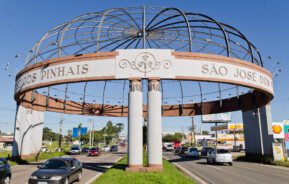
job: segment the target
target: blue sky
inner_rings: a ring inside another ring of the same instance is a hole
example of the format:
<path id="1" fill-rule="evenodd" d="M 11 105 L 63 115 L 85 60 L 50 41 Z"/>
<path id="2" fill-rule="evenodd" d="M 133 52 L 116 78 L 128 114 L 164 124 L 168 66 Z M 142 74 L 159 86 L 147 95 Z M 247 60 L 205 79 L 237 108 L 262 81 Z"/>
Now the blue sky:
<path id="1" fill-rule="evenodd" d="M 118 1 L 114 0 L 84 0 L 80 1 L 64 0 L 32 0 L 21 1 L 11 0 L 2 0 L 0 3 L 0 118 L 0 131 L 13 131 L 15 114 L 15 103 L 13 98 L 14 82 L 14 74 L 22 67 L 24 63 L 23 59 L 26 55 L 34 43 L 38 41 L 48 30 L 79 15 L 91 12 L 95 12 L 114 7 L 121 7 L 145 5 L 165 7 L 176 7 L 186 11 L 206 14 L 220 21 L 233 26 L 240 30 L 260 51 L 266 62 L 265 65 L 269 70 L 274 71 L 278 68 L 283 69 L 278 77 L 274 78 L 275 98 L 272 103 L 272 112 L 274 121 L 281 121 L 284 119 L 289 119 L 289 89 L 288 85 L 289 69 L 287 62 L 289 58 L 289 23 L 288 19 L 289 15 L 289 1 L 279 0 L 272 1 L 266 0 L 242 0 L 236 1 L 224 0 L 212 1 L 200 0 L 172 0 L 168 1 L 162 0 L 153 1 L 129 0 Z M 127 118 L 85 117 L 64 115 L 64 132 L 81 122 L 88 126 L 88 119 L 91 118 L 95 121 L 96 128 L 100 128 L 108 120 L 126 123 Z M 163 131 L 180 131 L 182 126 L 186 132 L 191 120 L 187 117 L 180 118 L 163 118 Z M 60 115 L 53 113 L 46 113 L 45 118 L 45 125 L 57 131 Z M 209 129 L 209 125 L 201 125 L 200 117 L 196 117 L 197 128 Z M 241 113 L 237 112 L 233 114 L 233 121 L 241 122 Z M 5 68 L 8 62 L 10 63 L 8 72 Z M 15 58 L 15 54 L 20 54 L 20 57 Z M 267 60 L 269 55 L 273 60 Z M 275 63 L 279 62 L 279 68 Z"/>

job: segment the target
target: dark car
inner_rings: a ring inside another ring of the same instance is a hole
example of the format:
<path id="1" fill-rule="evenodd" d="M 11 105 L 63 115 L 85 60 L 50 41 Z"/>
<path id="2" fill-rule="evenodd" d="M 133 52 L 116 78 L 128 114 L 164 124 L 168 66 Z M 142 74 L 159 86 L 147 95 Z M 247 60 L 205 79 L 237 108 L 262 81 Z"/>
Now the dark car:
<path id="1" fill-rule="evenodd" d="M 181 156 L 185 156 L 185 152 L 189 151 L 188 150 L 188 147 L 184 146 L 183 145 L 180 149 L 179 154 Z"/>
<path id="2" fill-rule="evenodd" d="M 30 184 L 68 184 L 75 181 L 80 181 L 82 177 L 82 163 L 76 159 L 71 157 L 58 157 L 47 160 L 44 164 L 39 167 L 39 169 L 32 174 L 28 182 Z"/>
<path id="3" fill-rule="evenodd" d="M 8 184 L 10 183 L 11 175 L 12 177 L 11 173 L 11 169 L 10 166 L 5 158 L 0 158 L 0 183 L 3 184 Z"/>
<path id="4" fill-rule="evenodd" d="M 99 148 L 91 148 L 88 153 L 88 156 L 100 156 L 101 154 L 101 152 Z"/>
<path id="5" fill-rule="evenodd" d="M 205 156 L 206 157 L 208 153 L 212 148 L 210 147 L 204 147 L 201 151 L 201 156 Z"/>
<path id="6" fill-rule="evenodd" d="M 117 145 L 113 145 L 112 147 L 111 145 L 110 152 L 118 152 L 118 146 Z"/>
<path id="7" fill-rule="evenodd" d="M 81 151 L 83 153 L 88 153 L 90 150 L 91 149 L 87 147 L 83 147 Z"/>
<path id="8" fill-rule="evenodd" d="M 177 147 L 174 151 L 174 154 L 178 155 L 180 151 L 181 147 Z"/>

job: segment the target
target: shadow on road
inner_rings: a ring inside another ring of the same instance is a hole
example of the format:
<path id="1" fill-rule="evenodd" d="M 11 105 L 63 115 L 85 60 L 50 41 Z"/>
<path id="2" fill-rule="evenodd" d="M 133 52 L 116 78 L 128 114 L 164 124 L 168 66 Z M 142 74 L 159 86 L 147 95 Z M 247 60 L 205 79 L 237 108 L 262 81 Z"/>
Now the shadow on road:
<path id="1" fill-rule="evenodd" d="M 194 158 L 184 157 L 180 157 L 176 159 L 170 159 L 167 161 L 172 162 L 179 162 L 190 161 L 199 160 L 199 158 Z"/>

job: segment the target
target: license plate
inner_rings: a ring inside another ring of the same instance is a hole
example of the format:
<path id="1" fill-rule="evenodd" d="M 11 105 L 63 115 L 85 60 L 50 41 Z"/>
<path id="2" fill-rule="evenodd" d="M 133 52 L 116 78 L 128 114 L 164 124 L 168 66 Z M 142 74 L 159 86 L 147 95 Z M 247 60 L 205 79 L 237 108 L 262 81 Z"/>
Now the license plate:
<path id="1" fill-rule="evenodd" d="M 47 184 L 47 182 L 38 182 L 38 184 Z"/>

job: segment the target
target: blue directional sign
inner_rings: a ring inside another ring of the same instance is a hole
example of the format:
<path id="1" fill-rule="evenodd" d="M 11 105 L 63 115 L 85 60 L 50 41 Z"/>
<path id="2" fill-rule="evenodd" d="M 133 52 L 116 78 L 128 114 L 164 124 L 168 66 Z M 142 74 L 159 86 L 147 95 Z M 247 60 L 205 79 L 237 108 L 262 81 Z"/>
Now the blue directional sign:
<path id="1" fill-rule="evenodd" d="M 79 138 L 78 129 L 79 131 L 78 127 L 74 127 L 72 133 L 72 137 L 75 138 Z M 87 127 L 82 127 L 80 130 L 80 135 L 88 134 L 87 133 Z"/>

